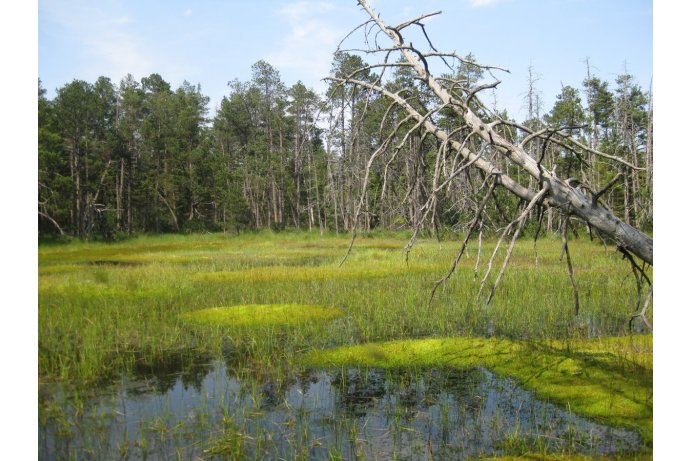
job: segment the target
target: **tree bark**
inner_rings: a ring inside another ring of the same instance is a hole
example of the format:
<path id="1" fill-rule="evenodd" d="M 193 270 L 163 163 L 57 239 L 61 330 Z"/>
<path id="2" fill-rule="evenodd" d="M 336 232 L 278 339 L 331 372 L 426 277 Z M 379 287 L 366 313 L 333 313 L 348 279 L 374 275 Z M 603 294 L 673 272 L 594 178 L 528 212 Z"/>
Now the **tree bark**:
<path id="1" fill-rule="evenodd" d="M 383 33 L 387 35 L 394 44 L 393 48 L 401 53 L 422 82 L 436 95 L 440 102 L 440 106 L 452 109 L 469 129 L 483 141 L 510 160 L 522 170 L 536 180 L 537 184 L 548 189 L 543 204 L 561 209 L 580 218 L 613 239 L 620 245 L 646 262 L 653 265 L 653 239 L 617 217 L 597 201 L 588 197 L 581 191 L 542 166 L 525 151 L 522 145 L 514 145 L 493 128 L 500 122 L 485 123 L 469 106 L 468 100 L 461 100 L 445 89 L 429 71 L 425 57 L 433 56 L 433 53 L 424 54 L 405 43 L 399 29 L 403 29 L 409 22 L 398 27 L 388 27 L 372 9 L 366 0 L 359 0 L 360 4 Z M 461 154 L 466 161 L 472 161 L 474 167 L 480 169 L 490 175 L 498 175 L 499 183 L 515 195 L 527 202 L 531 202 L 538 192 L 527 188 L 502 172 L 496 165 L 470 150 L 459 142 L 451 139 L 446 131 L 434 124 L 432 120 L 414 109 L 406 99 L 385 89 L 383 86 L 349 77 L 340 81 L 357 84 L 362 87 L 377 91 L 395 101 L 410 114 L 429 132 Z"/>

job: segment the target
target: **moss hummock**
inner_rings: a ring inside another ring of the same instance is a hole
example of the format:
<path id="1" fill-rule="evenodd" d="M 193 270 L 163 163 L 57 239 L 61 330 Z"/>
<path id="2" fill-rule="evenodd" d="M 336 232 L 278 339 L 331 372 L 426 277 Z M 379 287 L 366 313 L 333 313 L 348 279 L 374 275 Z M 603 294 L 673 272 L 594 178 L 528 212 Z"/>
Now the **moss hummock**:
<path id="1" fill-rule="evenodd" d="M 302 361 L 304 365 L 313 367 L 364 366 L 387 368 L 418 366 L 430 367 L 455 366 L 464 368 L 485 367 L 499 374 L 517 379 L 523 387 L 534 390 L 541 399 L 560 404 L 583 416 L 592 417 L 612 425 L 637 429 L 646 444 L 652 443 L 652 335 L 572 341 L 543 340 L 539 341 L 524 341 L 489 338 L 473 338 L 467 337 L 394 341 L 341 347 L 329 350 L 316 350 L 306 355 Z"/>
<path id="2" fill-rule="evenodd" d="M 295 325 L 310 321 L 320 321 L 331 320 L 343 316 L 340 310 L 333 308 L 313 305 L 291 304 L 251 304 L 234 306 L 209 308 L 181 314 L 181 318 L 194 323 L 221 326 L 250 326 L 273 325 Z"/>

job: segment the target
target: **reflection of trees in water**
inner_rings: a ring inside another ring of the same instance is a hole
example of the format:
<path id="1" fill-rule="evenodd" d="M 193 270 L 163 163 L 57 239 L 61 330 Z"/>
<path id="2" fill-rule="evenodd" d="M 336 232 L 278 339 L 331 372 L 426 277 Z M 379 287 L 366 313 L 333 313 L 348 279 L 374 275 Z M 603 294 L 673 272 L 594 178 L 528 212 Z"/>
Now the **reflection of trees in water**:
<path id="1" fill-rule="evenodd" d="M 484 385 L 487 380 L 481 369 L 449 369 L 394 370 L 350 369 L 335 373 L 331 382 L 336 394 L 336 406 L 349 416 L 358 417 L 365 416 L 369 410 L 374 408 L 382 402 L 399 406 L 408 417 L 415 417 L 415 410 L 428 408 L 447 396 L 452 397 L 459 406 L 477 410 L 481 404 L 481 400 L 476 397 L 486 392 Z"/>
<path id="2" fill-rule="evenodd" d="M 231 368 L 228 361 L 226 361 L 226 372 L 227 378 L 231 381 L 237 382 L 238 388 L 238 396 L 242 399 L 248 398 L 256 403 L 258 407 L 265 411 L 270 411 L 274 409 L 285 402 L 287 395 L 293 386 L 298 385 L 304 386 L 299 382 L 299 376 L 288 371 L 283 371 L 275 369 L 268 369 L 265 367 L 257 367 L 246 364 L 240 367 Z"/>
<path id="3" fill-rule="evenodd" d="M 184 351 L 177 353 L 168 353 L 162 356 L 146 360 L 139 358 L 135 363 L 133 372 L 135 380 L 148 381 L 155 392 L 162 395 L 173 389 L 178 379 L 182 382 L 185 389 L 192 387 L 200 393 L 204 378 L 213 370 L 212 357 L 205 353 L 200 354 L 193 351 Z M 129 395 L 149 394 L 151 389 L 134 388 L 127 391 Z"/>
<path id="4" fill-rule="evenodd" d="M 596 424 L 540 401 L 513 380 L 500 377 L 482 368 L 462 370 L 447 368 L 404 370 L 359 369 L 323 370 L 278 370 L 238 363 L 231 368 L 204 355 L 181 354 L 159 361 L 141 362 L 137 370 L 138 382 L 121 381 L 116 401 L 112 395 L 88 396 L 80 393 L 82 405 L 78 411 L 71 397 L 76 390 L 43 388 L 38 398 L 45 411 L 39 421 L 39 448 L 46 459 L 66 459 L 72 450 L 88 449 L 101 438 L 121 438 L 128 421 L 142 421 L 137 437 L 146 437 L 151 446 L 161 450 L 161 458 L 174 458 L 172 447 L 179 447 L 180 437 L 190 437 L 175 428 L 194 427 L 192 436 L 203 440 L 225 422 L 226 416 L 237 417 L 238 430 L 269 443 L 276 459 L 293 453 L 296 441 L 320 440 L 324 451 L 330 443 L 355 456 L 363 446 L 369 458 L 388 456 L 393 453 L 414 457 L 419 448 L 429 449 L 437 459 L 460 459 L 480 453 L 501 453 L 505 450 L 530 447 L 539 451 L 593 451 L 589 444 L 595 443 L 600 453 L 637 449 L 641 442 L 637 434 Z M 200 415 L 205 422 L 199 426 L 185 426 L 191 414 Z M 167 425 L 164 432 L 151 432 L 149 428 L 163 421 Z M 200 446 L 188 446 L 190 458 L 199 453 Z M 310 453 L 323 458 L 327 453 L 315 447 Z M 166 408 L 168 420 L 161 419 L 160 408 Z"/>
<path id="5" fill-rule="evenodd" d="M 460 408 L 464 408 L 474 412 L 479 411 L 482 405 L 482 399 L 480 397 L 487 393 L 489 384 L 486 374 L 481 368 L 463 369 L 446 368 L 444 369 L 432 369 L 426 371 L 428 377 L 426 383 L 430 390 L 428 393 L 434 399 L 427 404 L 429 405 L 440 402 L 442 396 L 447 396 L 456 402 Z"/>
<path id="6" fill-rule="evenodd" d="M 286 400 L 285 396 L 288 390 L 295 384 L 296 380 L 294 376 L 285 376 L 280 379 L 277 377 L 265 381 L 262 387 L 262 395 L 261 408 L 265 410 L 270 410 L 274 409 Z"/>
<path id="7" fill-rule="evenodd" d="M 308 394 L 311 385 L 318 383 L 320 380 L 324 379 L 321 373 L 317 373 L 313 370 L 303 369 L 295 372 L 295 376 L 296 384 L 302 395 Z"/>
<path id="8" fill-rule="evenodd" d="M 376 370 L 345 369 L 336 373 L 331 382 L 336 394 L 335 404 L 337 408 L 341 409 L 346 415 L 358 417 L 365 416 L 368 410 L 374 407 L 377 401 L 383 399 L 387 392 L 384 371 Z"/>

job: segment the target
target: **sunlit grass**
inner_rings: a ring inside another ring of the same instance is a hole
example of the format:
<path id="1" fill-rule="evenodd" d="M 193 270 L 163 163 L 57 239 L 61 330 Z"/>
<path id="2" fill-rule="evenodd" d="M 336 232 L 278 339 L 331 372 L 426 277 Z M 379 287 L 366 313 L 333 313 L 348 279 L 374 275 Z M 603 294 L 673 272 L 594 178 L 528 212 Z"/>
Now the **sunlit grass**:
<path id="1" fill-rule="evenodd" d="M 574 316 L 573 297 L 564 262 L 559 261 L 560 242 L 552 240 L 539 240 L 537 265 L 531 241 L 519 242 L 510 265 L 490 307 L 476 302 L 479 281 L 484 273 L 474 274 L 476 247 L 471 246 L 454 274 L 427 306 L 433 282 L 447 272 L 459 242 L 418 241 L 406 262 L 403 251 L 406 238 L 358 239 L 348 261 L 341 267 L 337 266 L 349 243 L 347 237 L 263 233 L 237 236 L 224 235 L 140 237 L 119 244 L 85 243 L 39 246 L 39 372 L 42 379 L 96 379 L 100 369 L 116 370 L 134 360 L 121 354 L 122 349 L 143 356 L 164 354 L 169 347 L 216 350 L 228 334 L 216 326 L 190 328 L 180 315 L 213 307 L 254 304 L 294 304 L 328 306 L 342 311 L 344 319 L 310 327 L 315 336 L 296 335 L 286 347 L 305 348 L 418 337 L 491 335 L 510 338 L 575 338 L 626 334 L 636 300 L 635 284 L 628 265 L 613 251 L 581 239 L 570 244 L 582 303 L 579 316 Z M 485 241 L 482 262 L 486 262 L 492 247 Z M 93 370 L 90 363 L 102 364 Z"/>
<path id="2" fill-rule="evenodd" d="M 429 303 L 432 285 L 448 271 L 460 242 L 421 239 L 405 261 L 405 235 L 357 239 L 348 261 L 338 267 L 350 241 L 346 236 L 265 232 L 256 234 L 140 237 L 112 244 L 79 242 L 39 246 L 39 378 L 42 383 L 60 381 L 86 387 L 145 367 L 154 368 L 173 357 L 192 363 L 200 357 L 235 356 L 255 374 L 270 374 L 311 365 L 351 364 L 390 367 L 433 366 L 484 366 L 517 379 L 544 398 L 570 406 L 574 411 L 639 429 L 648 443 L 652 424 L 650 395 L 652 361 L 651 336 L 630 336 L 629 321 L 636 308 L 636 285 L 629 266 L 614 250 L 583 239 L 569 243 L 580 296 L 580 314 L 574 315 L 573 295 L 559 239 L 538 240 L 536 257 L 532 240 L 519 241 L 504 278 L 489 306 L 484 305 L 486 291 L 478 297 L 478 288 L 494 244 L 484 241 L 479 273 L 474 272 L 478 246 L 471 244 L 451 277 Z M 232 431 L 218 438 L 215 453 L 236 453 L 242 444 Z M 492 283 L 502 263 L 496 261 L 487 283 Z M 305 363 L 301 357 L 312 350 Z"/>
<path id="3" fill-rule="evenodd" d="M 382 264 L 374 260 L 366 266 L 355 266 L 351 265 L 341 268 L 336 265 L 324 266 L 313 266 L 302 267 L 298 270 L 290 266 L 278 266 L 260 267 L 234 271 L 213 272 L 203 273 L 195 275 L 195 280 L 217 282 L 251 282 L 284 281 L 294 282 L 317 281 L 335 279 L 342 279 L 359 280 L 378 277 L 390 277 L 398 275 L 428 272 L 440 266 L 415 264 L 408 266 L 396 264 Z"/>
<path id="4" fill-rule="evenodd" d="M 219 326 L 251 326 L 277 324 L 286 325 L 298 325 L 310 321 L 322 321 L 331 320 L 343 315 L 339 310 L 327 307 L 295 304 L 254 304 L 248 305 L 209 308 L 186 313 L 181 315 L 182 319 L 195 323 Z"/>

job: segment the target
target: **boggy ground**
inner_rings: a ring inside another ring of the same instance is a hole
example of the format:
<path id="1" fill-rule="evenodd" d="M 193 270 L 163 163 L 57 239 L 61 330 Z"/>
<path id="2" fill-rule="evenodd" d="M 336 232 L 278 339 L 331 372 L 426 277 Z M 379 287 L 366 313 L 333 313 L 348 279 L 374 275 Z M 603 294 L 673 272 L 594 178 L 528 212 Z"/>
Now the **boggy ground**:
<path id="1" fill-rule="evenodd" d="M 134 373 L 160 368 L 173 361 L 188 363 L 222 357 L 254 376 L 293 374 L 306 367 L 371 366 L 384 369 L 420 367 L 482 367 L 511 378 L 543 399 L 603 423 L 636 430 L 643 440 L 640 451 L 607 456 L 647 459 L 652 453 L 652 336 L 638 333 L 641 325 L 635 321 L 632 335 L 628 322 L 637 300 L 636 285 L 628 264 L 611 248 L 582 239 L 570 243 L 581 303 L 579 316 L 574 315 L 572 291 L 565 262 L 560 260 L 560 240 L 520 241 L 502 283 L 488 308 L 476 302 L 477 290 L 493 245 L 484 241 L 479 274 L 474 274 L 477 246 L 471 246 L 452 277 L 428 306 L 432 283 L 446 273 L 460 244 L 456 241 L 419 240 L 406 261 L 403 251 L 405 236 L 392 234 L 358 239 L 346 264 L 337 267 L 350 241 L 343 236 L 296 233 L 258 233 L 238 236 L 218 235 L 141 237 L 113 244 L 75 242 L 39 246 L 39 380 L 43 389 L 58 383 L 69 387 L 75 396 L 106 386 Z M 51 411 L 43 398 L 39 402 L 39 420 L 51 419 Z M 556 453 L 557 459 L 584 459 L 580 454 Z M 490 282 L 500 264 L 496 260 Z M 209 448 L 206 454 L 222 453 Z"/>

